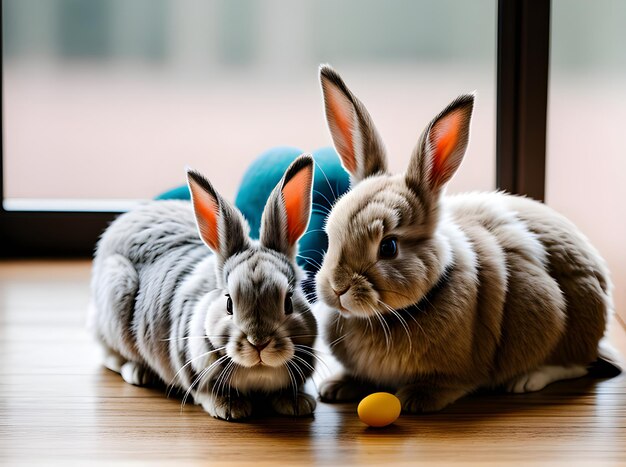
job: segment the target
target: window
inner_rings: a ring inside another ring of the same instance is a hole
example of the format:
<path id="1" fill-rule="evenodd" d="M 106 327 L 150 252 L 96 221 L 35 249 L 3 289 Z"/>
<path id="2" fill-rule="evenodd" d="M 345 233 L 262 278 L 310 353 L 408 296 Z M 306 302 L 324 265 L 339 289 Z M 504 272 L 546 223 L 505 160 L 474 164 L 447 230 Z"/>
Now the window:
<path id="1" fill-rule="evenodd" d="M 453 191 L 495 188 L 495 135 L 513 127 L 513 119 L 496 114 L 496 90 L 505 82 L 516 85 L 503 59 L 527 37 L 517 29 L 503 41 L 502 28 L 511 20 L 525 22 L 521 7 L 532 13 L 547 1 L 509 0 L 358 1 L 302 0 L 290 2 L 250 0 L 178 1 L 170 0 L 48 0 L 4 0 L 3 5 L 4 137 L 0 247 L 3 255 L 88 254 L 99 232 L 114 215 L 136 202 L 183 183 L 183 168 L 186 164 L 208 173 L 222 192 L 233 197 L 244 167 L 267 147 L 286 144 L 310 150 L 331 144 L 324 122 L 316 69 L 319 62 L 333 63 L 368 106 L 388 146 L 392 170 L 405 169 L 410 152 L 425 124 L 459 93 L 476 90 L 478 98 L 468 157 L 448 190 Z M 500 28 L 499 72 L 496 76 L 496 27 Z M 498 108 L 511 99 L 499 92 Z M 500 159 L 514 157 L 500 150 Z M 507 7 L 513 12 L 508 18 L 502 14 Z"/>
<path id="2" fill-rule="evenodd" d="M 231 1 L 196 2 L 83 0 L 41 2 L 14 0 L 5 2 L 4 110 L 5 120 L 5 204 L 7 208 L 83 207 L 89 211 L 102 206 L 123 207 L 126 200 L 146 199 L 182 182 L 186 164 L 208 173 L 228 196 L 233 197 L 243 168 L 258 154 L 269 147 L 285 144 L 310 150 L 331 144 L 324 122 L 316 73 L 319 62 L 329 62 L 338 68 L 366 103 L 387 143 L 393 170 L 403 170 L 420 131 L 433 116 L 460 92 L 479 91 L 470 156 L 451 189 L 494 188 L 495 2 L 490 0 L 469 3 L 461 0 L 415 2 L 394 0 L 387 2 L 351 0 L 342 2 L 308 0 L 291 2 Z"/>
<path id="3" fill-rule="evenodd" d="M 626 235 L 626 185 L 623 180 L 626 169 L 626 140 L 623 135 L 626 121 L 626 56 L 623 46 L 626 42 L 626 30 L 623 26 L 623 20 L 626 16 L 626 3 L 618 0 L 600 0 L 592 3 L 581 0 L 554 0 L 552 19 L 551 66 L 547 158 L 546 202 L 576 223 L 598 248 L 607 261 L 615 284 L 626 284 L 626 251 L 623 246 Z M 614 292 L 616 308 L 626 319 L 626 288 L 617 286 Z"/>

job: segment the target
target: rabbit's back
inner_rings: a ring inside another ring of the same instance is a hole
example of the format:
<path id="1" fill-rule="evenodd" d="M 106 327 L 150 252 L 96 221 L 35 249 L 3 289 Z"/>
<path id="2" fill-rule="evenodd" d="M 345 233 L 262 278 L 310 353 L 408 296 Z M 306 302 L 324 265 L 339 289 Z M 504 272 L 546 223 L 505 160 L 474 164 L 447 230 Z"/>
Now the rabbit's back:
<path id="1" fill-rule="evenodd" d="M 92 286 L 95 315 L 93 321 L 97 335 L 108 347 L 118 352 L 126 359 L 146 364 L 162 379 L 171 378 L 173 373 L 170 341 L 173 333 L 178 334 L 178 325 L 190 316 L 194 302 L 177 300 L 178 289 L 186 282 L 190 281 L 190 273 L 203 261 L 210 262 L 211 256 L 198 235 L 190 203 L 177 201 L 159 201 L 150 203 L 122 215 L 106 230 L 98 244 L 94 260 Z M 195 296 L 200 297 L 215 287 L 215 279 L 212 267 L 205 267 L 206 272 L 201 281 L 194 281 Z"/>
<path id="2" fill-rule="evenodd" d="M 557 281 L 565 299 L 567 316 L 563 338 L 549 359 L 548 364 L 565 365 L 576 363 L 588 364 L 597 358 L 598 342 L 603 336 L 613 310 L 612 293 L 612 285 L 608 268 L 604 260 L 596 249 L 575 225 L 565 217 L 543 204 L 524 198 L 509 196 L 508 201 L 511 208 L 517 212 L 520 218 L 539 239 L 547 254 L 547 268 L 550 275 Z"/>
<path id="3" fill-rule="evenodd" d="M 96 262 L 113 254 L 119 254 L 127 258 L 139 268 L 143 266 L 152 264 L 155 260 L 174 249 L 188 245 L 202 246 L 197 230 L 190 203 L 183 201 L 155 201 L 141 206 L 118 217 L 103 234 L 98 244 L 95 258 Z"/>
<path id="4" fill-rule="evenodd" d="M 575 364 L 587 365 L 597 358 L 598 341 L 602 338 L 612 306 L 610 297 L 611 287 L 608 271 L 602 258 L 581 232 L 566 218 L 542 203 L 527 198 L 499 193 L 472 193 L 446 197 L 446 206 L 452 217 L 475 245 L 488 238 L 499 245 L 496 253 L 489 258 L 478 256 L 479 264 L 497 263 L 505 271 L 505 275 L 484 275 L 489 283 L 481 285 L 485 288 L 505 289 L 500 337 L 493 370 L 494 382 L 501 382 L 538 364 L 570 365 Z"/>

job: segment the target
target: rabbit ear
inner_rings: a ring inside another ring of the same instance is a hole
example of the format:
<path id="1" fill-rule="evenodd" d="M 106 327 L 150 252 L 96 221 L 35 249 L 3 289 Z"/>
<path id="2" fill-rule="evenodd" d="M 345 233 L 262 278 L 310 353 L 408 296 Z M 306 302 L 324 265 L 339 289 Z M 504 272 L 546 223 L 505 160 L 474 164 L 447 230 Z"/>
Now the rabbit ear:
<path id="1" fill-rule="evenodd" d="M 314 162 L 312 156 L 308 154 L 302 154 L 288 168 L 283 177 L 271 194 L 268 200 L 262 216 L 260 234 L 260 241 L 264 246 L 283 253 L 290 257 L 294 257 L 296 243 L 306 230 L 309 222 L 311 209 L 311 196 Z"/>
<path id="2" fill-rule="evenodd" d="M 434 118 L 423 133 L 412 155 L 406 175 L 406 183 L 417 190 L 437 192 L 446 184 L 456 171 L 461 163 L 469 141 L 469 129 L 474 103 L 474 94 L 466 94 L 459 97 L 446 107 L 438 116 Z"/>
<path id="3" fill-rule="evenodd" d="M 371 118 L 365 107 L 351 92 L 337 73 L 329 65 L 321 65 L 320 70 L 320 79 L 323 93 L 327 123 L 336 149 L 340 156 L 344 168 L 350 173 L 353 184 L 369 176 L 387 172 L 387 166 L 384 146 L 373 123 Z"/>
<path id="4" fill-rule="evenodd" d="M 240 213 L 218 194 L 207 179 L 196 171 L 188 170 L 187 176 L 194 212 L 200 236 L 207 246 L 224 260 L 238 252 L 245 250 L 248 245 L 248 229 L 247 224 Z"/>

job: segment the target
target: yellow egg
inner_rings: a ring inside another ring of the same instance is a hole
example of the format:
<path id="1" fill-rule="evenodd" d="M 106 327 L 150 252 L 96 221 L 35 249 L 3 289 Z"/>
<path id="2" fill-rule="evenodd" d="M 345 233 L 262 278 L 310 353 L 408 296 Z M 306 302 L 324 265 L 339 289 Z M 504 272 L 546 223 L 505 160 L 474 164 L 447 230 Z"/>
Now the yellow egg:
<path id="1" fill-rule="evenodd" d="M 378 392 L 365 397 L 359 404 L 357 410 L 359 418 L 366 424 L 372 427 L 381 427 L 386 426 L 396 421 L 400 414 L 401 410 L 401 404 L 398 398 L 392 394 L 384 392 Z"/>

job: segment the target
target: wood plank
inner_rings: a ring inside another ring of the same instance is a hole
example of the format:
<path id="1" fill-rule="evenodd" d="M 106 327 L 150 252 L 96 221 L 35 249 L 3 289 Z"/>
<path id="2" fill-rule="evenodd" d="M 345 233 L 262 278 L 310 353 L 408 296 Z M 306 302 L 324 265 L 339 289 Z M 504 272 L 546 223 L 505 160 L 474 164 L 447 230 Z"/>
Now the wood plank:
<path id="1" fill-rule="evenodd" d="M 40 464 L 45 465 L 107 465 L 116 460 L 131 465 L 312 465 L 366 465 L 424 463 L 458 464 L 623 465 L 626 461 L 626 377 L 602 381 L 583 379 L 555 384 L 540 393 L 523 395 L 483 394 L 471 396 L 435 415 L 403 416 L 393 426 L 379 430 L 366 428 L 358 419 L 354 404 L 331 405 L 320 403 L 313 419 L 262 418 L 238 424 L 215 420 L 192 404 L 181 409 L 181 399 L 167 398 L 162 389 L 133 387 L 123 382 L 119 376 L 100 367 L 98 350 L 83 325 L 88 302 L 89 262 L 56 262 L 0 262 L 0 463 L 4 465 Z M 612 331 L 613 342 L 626 355 L 626 332 L 615 322 Z"/>

